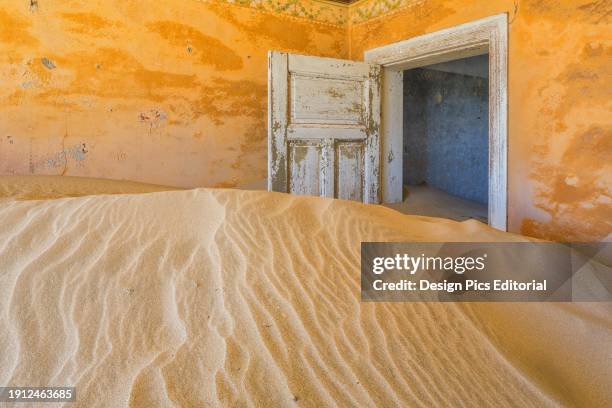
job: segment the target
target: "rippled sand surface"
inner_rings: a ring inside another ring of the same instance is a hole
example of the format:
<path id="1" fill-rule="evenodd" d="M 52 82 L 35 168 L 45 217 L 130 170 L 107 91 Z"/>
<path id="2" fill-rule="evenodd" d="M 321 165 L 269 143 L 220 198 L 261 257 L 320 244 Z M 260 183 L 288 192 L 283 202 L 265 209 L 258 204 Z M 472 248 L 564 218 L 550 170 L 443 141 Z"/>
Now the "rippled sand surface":
<path id="1" fill-rule="evenodd" d="M 612 310 L 609 304 L 486 304 L 360 303 L 359 257 L 361 241 L 524 240 L 518 236 L 497 232 L 475 221 L 462 222 L 403 215 L 387 208 L 334 200 L 261 192 L 201 189 L 140 194 L 102 195 L 32 201 L 6 199 L 0 202 L 0 385 L 76 385 L 78 407 L 237 406 L 372 406 L 385 407 L 412 406 L 611 406 Z M 85 194 L 114 192 L 95 190 L 93 180 Z"/>

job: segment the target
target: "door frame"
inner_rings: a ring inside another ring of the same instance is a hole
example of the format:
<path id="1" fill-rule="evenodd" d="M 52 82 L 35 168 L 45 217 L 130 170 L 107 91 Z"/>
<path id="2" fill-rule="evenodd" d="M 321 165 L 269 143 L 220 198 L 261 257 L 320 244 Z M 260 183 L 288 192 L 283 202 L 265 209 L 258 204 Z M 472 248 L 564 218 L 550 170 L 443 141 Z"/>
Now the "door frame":
<path id="1" fill-rule="evenodd" d="M 507 231 L 507 110 L 508 16 L 504 13 L 369 50 L 364 53 L 364 61 L 382 65 L 383 69 L 381 134 L 382 194 L 383 203 L 399 202 L 403 201 L 403 70 L 489 53 L 489 148 L 488 187 L 488 224 L 494 228 Z"/>

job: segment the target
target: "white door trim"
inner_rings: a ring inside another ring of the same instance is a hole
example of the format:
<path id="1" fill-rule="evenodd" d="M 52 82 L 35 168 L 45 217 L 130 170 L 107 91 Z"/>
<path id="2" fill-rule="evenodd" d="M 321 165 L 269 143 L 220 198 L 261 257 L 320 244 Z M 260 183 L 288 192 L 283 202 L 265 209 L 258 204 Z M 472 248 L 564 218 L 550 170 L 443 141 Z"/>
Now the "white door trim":
<path id="1" fill-rule="evenodd" d="M 488 220 L 490 226 L 505 231 L 507 227 L 507 81 L 508 29 L 507 14 L 504 13 L 366 51 L 364 57 L 366 62 L 383 65 L 381 144 L 382 156 L 382 194 L 383 202 L 397 202 L 402 200 L 402 187 L 403 133 L 402 129 L 403 101 L 403 70 L 488 53 L 489 57 L 489 155 Z"/>

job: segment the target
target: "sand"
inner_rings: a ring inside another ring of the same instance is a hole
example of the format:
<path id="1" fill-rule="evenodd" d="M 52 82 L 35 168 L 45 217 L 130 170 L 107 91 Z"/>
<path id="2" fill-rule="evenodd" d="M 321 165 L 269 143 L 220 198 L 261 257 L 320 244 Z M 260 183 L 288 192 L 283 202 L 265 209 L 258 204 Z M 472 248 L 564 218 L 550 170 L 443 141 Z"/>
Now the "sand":
<path id="1" fill-rule="evenodd" d="M 90 195 L 115 194 L 126 194 L 176 190 L 182 190 L 180 188 L 127 181 L 64 176 L 0 176 L 0 199 L 29 200 L 50 199 L 68 197 L 74 197 Z"/>
<path id="2" fill-rule="evenodd" d="M 487 304 L 361 303 L 359 299 L 359 254 L 361 241 L 520 241 L 526 238 L 495 231 L 476 221 L 461 222 L 405 215 L 387 208 L 335 200 L 261 192 L 204 189 L 147 193 L 124 194 L 130 187 L 96 189 L 94 181 L 78 180 L 88 191 L 106 195 L 40 200 L 26 191 L 15 191 L 0 204 L 0 385 L 76 385 L 77 407 L 236 406 L 496 406 L 611 406 L 612 307 L 608 304 Z M 42 192 L 46 180 L 31 181 Z M 76 195 L 80 187 L 73 185 L 69 195 Z"/>

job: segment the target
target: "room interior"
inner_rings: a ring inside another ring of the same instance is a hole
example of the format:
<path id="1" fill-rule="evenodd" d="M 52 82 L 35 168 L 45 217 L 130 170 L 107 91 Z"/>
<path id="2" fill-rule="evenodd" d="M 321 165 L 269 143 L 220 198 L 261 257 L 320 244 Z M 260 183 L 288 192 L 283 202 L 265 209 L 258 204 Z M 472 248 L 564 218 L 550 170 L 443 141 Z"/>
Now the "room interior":
<path id="1" fill-rule="evenodd" d="M 348 6 L 331 2 L 307 1 L 274 6 L 258 0 L 241 3 L 189 0 L 176 11 L 170 2 L 157 2 L 144 11 L 130 4 L 68 7 L 57 4 L 18 2 L 2 5 L 4 85 L 2 89 L 4 118 L 1 124 L 0 172 L 6 175 L 41 174 L 122 179 L 187 188 L 264 186 L 267 175 L 267 54 L 269 50 L 361 61 L 366 50 L 501 13 L 509 15 L 508 121 L 513 124 L 508 130 L 508 231 L 541 238 L 563 240 L 601 240 L 609 234 L 609 203 L 606 123 L 608 115 L 602 76 L 595 74 L 606 66 L 606 49 L 599 22 L 601 11 L 580 3 L 541 7 L 528 0 L 516 10 L 512 2 L 475 2 L 468 7 L 436 1 L 358 2 Z M 558 32 L 568 39 L 551 54 L 550 44 L 559 42 Z M 566 22 L 560 15 L 575 16 Z"/>
<path id="2" fill-rule="evenodd" d="M 612 236 L 612 149 L 609 88 L 609 3 L 590 0 L 277 0 L 154 0 L 149 2 L 20 0 L 0 3 L 0 350 L 0 385 L 76 385 L 78 406 L 606 406 L 610 404 L 610 303 L 490 303 L 362 302 L 359 294 L 361 242 L 611 242 Z M 487 39 L 471 47 L 465 37 L 460 54 L 443 54 L 457 33 L 472 30 Z M 596 264 L 593 271 L 608 277 L 611 265 Z M 410 55 L 410 64 L 393 62 L 402 52 Z M 439 43 L 426 55 L 428 37 Z"/>
<path id="3" fill-rule="evenodd" d="M 403 183 L 405 187 L 405 195 L 402 205 L 395 208 L 409 214 L 429 215 L 460 220 L 474 218 L 487 223 L 488 178 L 488 55 L 484 54 L 404 71 L 403 160 Z M 462 213 L 454 214 L 460 208 Z"/>

